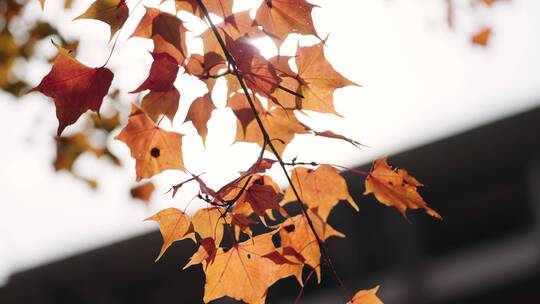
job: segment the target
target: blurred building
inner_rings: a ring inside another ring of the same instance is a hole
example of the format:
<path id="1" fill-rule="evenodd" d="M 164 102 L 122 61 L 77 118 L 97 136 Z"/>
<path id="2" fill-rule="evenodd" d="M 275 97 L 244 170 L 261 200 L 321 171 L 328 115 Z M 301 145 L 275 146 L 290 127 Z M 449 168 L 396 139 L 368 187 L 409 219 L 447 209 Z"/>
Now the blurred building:
<path id="1" fill-rule="evenodd" d="M 398 212 L 362 195 L 364 179 L 349 172 L 345 174 L 352 192 L 362 211 L 357 215 L 345 204 L 339 205 L 329 220 L 333 226 L 347 235 L 347 239 L 332 239 L 326 242 L 338 272 L 351 290 L 370 288 L 380 284 L 380 296 L 387 303 L 540 303 L 540 108 L 390 157 L 391 164 L 405 168 L 427 185 L 421 190 L 427 202 L 445 218 L 440 222 L 419 212 L 409 212 L 411 223 L 407 223 Z M 204 281 L 200 267 L 180 270 L 196 247 L 190 242 L 181 242 L 171 248 L 158 264 L 153 262 L 161 242 L 160 234 L 156 232 L 13 275 L 6 286 L 0 289 L 0 303 L 92 303 L 97 304 L 120 303 L 201 303 Z M 320 286 L 310 281 L 303 296 L 303 303 L 345 303 L 345 296 L 327 271 Z M 267 303 L 291 303 L 300 289 L 292 278 L 278 283 L 270 289 Z M 370 169 L 368 164 L 361 169 Z"/>

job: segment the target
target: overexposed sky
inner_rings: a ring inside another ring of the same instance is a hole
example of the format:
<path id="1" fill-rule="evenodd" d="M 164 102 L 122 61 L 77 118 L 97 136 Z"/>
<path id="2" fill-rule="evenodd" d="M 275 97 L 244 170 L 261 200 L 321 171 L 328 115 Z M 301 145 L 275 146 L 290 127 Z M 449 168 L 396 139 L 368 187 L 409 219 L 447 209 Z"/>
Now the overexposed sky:
<path id="1" fill-rule="evenodd" d="M 394 153 L 540 105 L 540 0 L 517 0 L 494 5 L 490 10 L 480 7 L 471 13 L 465 1 L 458 1 L 456 27 L 452 30 L 446 26 L 444 1 L 410 0 L 342 0 L 338 1 L 316 1 L 321 7 L 314 10 L 315 25 L 322 37 L 329 35 L 326 57 L 344 76 L 362 85 L 338 90 L 335 95 L 336 110 L 344 115 L 343 120 L 322 113 L 300 118 L 320 130 L 331 129 L 372 147 L 361 151 L 346 143 L 304 136 L 297 137 L 285 154 L 284 158 L 334 163 L 352 166 L 372 160 L 376 156 Z M 123 143 L 111 141 L 108 146 L 125 161 L 121 170 L 85 154 L 75 167 L 82 176 L 97 177 L 101 187 L 95 192 L 66 173 L 54 173 L 51 163 L 55 155 L 54 136 L 57 124 L 53 106 L 40 94 L 31 94 L 18 101 L 0 92 L 0 128 L 4 145 L 0 152 L 3 164 L 0 176 L 2 195 L 0 206 L 0 280 L 15 272 L 155 229 L 157 225 L 141 221 L 160 209 L 171 206 L 183 208 L 197 190 L 188 185 L 174 200 L 162 194 L 174 183 L 185 179 L 183 173 L 168 171 L 155 178 L 158 185 L 153 204 L 147 207 L 130 199 L 127 189 L 134 184 L 134 161 L 129 158 L 129 151 Z M 223 108 L 224 100 L 216 98 L 217 108 L 211 119 L 206 151 L 191 124 L 181 125 L 191 100 L 204 92 L 204 86 L 183 75 L 176 84 L 182 95 L 181 107 L 172 127 L 186 134 L 184 138 L 185 164 L 195 173 L 205 172 L 210 184 L 217 186 L 248 166 L 256 157 L 259 148 L 246 144 L 231 145 L 234 136 L 235 122 L 231 112 Z M 45 12 L 40 12 L 38 2 L 28 7 L 19 26 L 25 26 L 33 18 L 43 18 L 57 25 L 67 36 L 82 37 L 77 59 L 90 66 L 101 66 L 109 52 L 107 26 L 96 21 L 69 21 L 82 12 L 93 1 L 78 0 L 72 10 L 61 13 L 59 1 L 48 1 Z M 109 65 L 115 74 L 114 84 L 129 92 L 146 78 L 151 59 L 147 51 L 151 49 L 151 43 L 138 39 L 126 40 L 145 11 L 141 5 L 133 14 L 120 37 L 119 46 Z M 22 65 L 21 74 L 32 84 L 37 84 L 51 67 L 43 59 L 55 54 L 54 47 L 47 41 L 38 46 L 40 59 Z M 470 33 L 491 24 L 495 29 L 488 49 L 469 44 Z M 260 41 L 263 54 L 271 54 L 273 50 L 266 41 Z M 292 37 L 285 45 L 284 54 L 297 43 Z M 196 32 L 202 25 L 192 22 L 187 26 Z M 129 96 L 124 100 L 135 101 L 141 96 Z M 157 5 L 160 1 L 143 1 L 148 5 Z M 314 39 L 303 39 L 301 43 L 313 43 Z M 202 205 L 194 202 L 189 211 Z M 130 107 L 126 105 L 123 115 L 127 116 Z M 171 10 L 170 2 L 161 7 Z M 67 128 L 67 134 L 77 129 Z"/>

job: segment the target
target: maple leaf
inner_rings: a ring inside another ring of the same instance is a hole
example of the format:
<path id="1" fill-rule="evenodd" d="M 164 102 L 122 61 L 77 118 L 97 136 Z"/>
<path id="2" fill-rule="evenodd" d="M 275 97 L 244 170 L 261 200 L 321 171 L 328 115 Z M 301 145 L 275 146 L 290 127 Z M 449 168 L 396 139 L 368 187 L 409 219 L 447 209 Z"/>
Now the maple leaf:
<path id="1" fill-rule="evenodd" d="M 232 14 L 233 0 L 205 0 L 204 4 L 208 11 L 221 17 L 226 17 Z M 175 4 L 177 11 L 183 10 L 188 11 L 204 19 L 204 15 L 198 4 L 196 0 L 175 0 Z M 165 0 L 161 1 L 164 2 Z"/>
<path id="2" fill-rule="evenodd" d="M 357 205 L 349 193 L 347 185 L 345 180 L 333 166 L 323 164 L 314 170 L 309 168 L 301 167 L 295 168 L 291 173 L 292 183 L 297 190 L 302 202 L 312 209 L 316 208 L 320 217 L 326 221 L 332 209 L 342 200 L 346 200 L 355 210 L 359 210 Z M 289 202 L 296 201 L 297 199 L 290 185 L 286 191 L 281 204 L 285 204 Z"/>
<path id="3" fill-rule="evenodd" d="M 307 133 L 307 130 L 300 124 L 293 111 L 287 110 L 277 107 L 271 110 L 259 114 L 262 121 L 278 153 L 282 155 L 288 143 L 294 138 L 295 134 L 302 134 Z M 245 137 L 242 141 L 257 143 L 262 147 L 264 142 L 264 137 L 257 122 L 258 121 L 251 121 L 247 127 L 245 133 Z M 269 151 L 270 147 L 266 147 Z"/>
<path id="4" fill-rule="evenodd" d="M 215 247 L 219 246 L 223 238 L 224 229 L 223 225 L 225 222 L 224 217 L 222 213 L 219 208 L 212 207 L 210 208 L 205 208 L 198 210 L 195 214 L 192 219 L 194 230 L 200 237 L 201 239 L 205 239 L 209 238 L 215 241 Z"/>
<path id="5" fill-rule="evenodd" d="M 59 121 L 57 135 L 59 136 L 66 127 L 76 122 L 80 116 L 88 110 L 99 111 L 104 98 L 108 93 L 113 77 L 113 73 L 108 69 L 103 67 L 95 68 L 91 68 L 84 65 L 69 55 L 69 51 L 55 44 L 59 54 L 55 59 L 51 70 L 32 91 L 38 91 L 47 96 L 53 98 L 56 108 L 56 115 Z"/>
<path id="6" fill-rule="evenodd" d="M 53 165 L 56 171 L 63 170 L 67 171 L 72 172 L 74 162 L 77 160 L 80 155 L 86 152 L 89 152 L 93 154 L 97 157 L 100 157 L 106 154 L 105 149 L 93 147 L 90 143 L 88 137 L 85 133 L 78 133 L 68 137 L 59 137 L 57 140 L 57 155 Z"/>
<path id="7" fill-rule="evenodd" d="M 281 79 L 277 74 L 272 64 L 261 55 L 260 54 L 258 49 L 254 46 L 244 37 L 234 40 L 228 36 L 226 36 L 227 47 L 234 59 L 236 64 L 238 73 L 242 76 L 248 88 L 255 93 L 259 94 L 264 97 L 272 99 L 276 103 L 280 103 L 271 95 L 279 85 Z"/>
<path id="8" fill-rule="evenodd" d="M 146 219 L 158 222 L 163 239 L 163 244 L 159 254 L 155 261 L 158 261 L 162 257 L 165 252 L 174 242 L 188 238 L 194 238 L 193 233 L 193 228 L 189 217 L 183 212 L 175 208 L 167 208 Z"/>
<path id="9" fill-rule="evenodd" d="M 206 238 L 200 241 L 200 245 L 198 249 L 192 256 L 187 264 L 182 269 L 186 269 L 194 265 L 203 264 L 203 269 L 206 270 L 207 265 L 213 262 L 217 253 L 217 249 L 214 240 L 211 238 Z"/>
<path id="10" fill-rule="evenodd" d="M 155 189 L 155 187 L 153 183 L 152 182 L 148 182 L 131 188 L 130 191 L 131 196 L 136 199 L 139 199 L 146 203 L 149 203 L 152 195 Z"/>
<path id="11" fill-rule="evenodd" d="M 204 299 L 204 303 L 226 296 L 249 303 L 258 304 L 264 303 L 268 287 L 276 280 L 276 272 L 280 271 L 283 264 L 295 264 L 284 258 L 276 258 L 277 251 L 272 242 L 273 233 L 266 233 L 255 237 L 242 243 L 236 244 L 230 249 L 227 252 L 220 248 L 217 253 L 212 263 L 208 264 L 205 270 L 206 276 Z"/>
<path id="12" fill-rule="evenodd" d="M 140 92 L 144 90 L 149 90 L 157 92 L 165 92 L 171 90 L 176 79 L 179 69 L 177 62 L 173 57 L 166 53 L 151 53 L 154 60 L 151 66 L 149 75 L 147 79 L 135 90 L 129 93 L 135 93 Z"/>
<path id="13" fill-rule="evenodd" d="M 92 19 L 102 21 L 110 26 L 110 40 L 114 36 L 117 31 L 123 26 L 127 19 L 129 15 L 129 9 L 125 1 L 126 0 L 97 0 L 92 3 L 85 13 L 84 13 L 73 20 L 86 19 Z"/>
<path id="14" fill-rule="evenodd" d="M 176 54 L 168 52 L 167 53 L 178 60 L 183 61 L 187 54 L 186 41 L 186 31 L 188 30 L 184 27 L 183 22 L 174 15 L 160 11 L 159 9 L 146 7 L 146 13 L 143 17 L 131 37 L 138 37 L 150 39 L 154 39 L 155 44 L 155 37 L 159 35 L 162 39 L 160 48 L 162 51 L 168 47 L 162 45 L 166 43 L 170 44 L 169 48 L 174 48 L 181 54 L 181 58 Z"/>
<path id="15" fill-rule="evenodd" d="M 40 5 L 42 10 L 44 10 L 44 8 L 46 0 L 39 0 Z"/>
<path id="16" fill-rule="evenodd" d="M 362 290 L 357 292 L 354 296 L 347 304 L 383 304 L 383 303 L 376 295 L 377 290 L 378 292 L 379 286 L 377 286 L 373 288 L 368 290 Z"/>
<path id="17" fill-rule="evenodd" d="M 248 102 L 245 94 L 241 93 L 236 93 L 230 97 L 227 102 L 227 106 L 231 108 L 233 112 L 237 119 L 237 131 L 235 141 L 243 141 L 245 137 L 245 133 L 248 126 L 251 122 L 255 120 L 255 116 Z M 252 98 L 257 113 L 262 113 L 265 111 L 259 99 L 255 97 L 256 98 Z"/>
<path id="18" fill-rule="evenodd" d="M 173 86 L 167 91 L 160 92 L 158 91 L 151 91 L 142 99 L 141 104 L 142 109 L 154 122 L 158 122 L 158 121 L 163 114 L 172 122 L 175 116 L 179 106 L 180 92 Z"/>
<path id="19" fill-rule="evenodd" d="M 480 31 L 472 36 L 471 39 L 472 43 L 478 45 L 486 47 L 488 44 L 490 36 L 492 32 L 491 28 L 485 28 Z"/>
<path id="20" fill-rule="evenodd" d="M 115 139 L 122 141 L 130 148 L 132 157 L 136 159 L 136 180 L 138 181 L 144 178 L 148 178 L 164 170 L 173 169 L 184 170 L 182 155 L 181 142 L 183 135 L 178 133 L 164 130 L 160 128 L 153 122 L 149 116 L 135 106 L 133 106 L 127 125 Z"/>
<path id="21" fill-rule="evenodd" d="M 417 187 L 424 186 L 404 170 L 400 169 L 395 172 L 388 163 L 386 157 L 375 161 L 371 171 L 366 179 L 365 184 L 366 189 L 364 195 L 373 193 L 378 201 L 388 206 L 393 206 L 397 208 L 403 216 L 407 219 L 406 212 L 407 209 L 415 209 L 422 208 L 430 215 L 441 220 L 443 219 L 436 211 L 428 207 L 427 204 L 417 191 Z"/>
<path id="22" fill-rule="evenodd" d="M 211 98 L 210 92 L 204 95 L 204 96 L 196 98 L 192 103 L 189 109 L 188 113 L 184 122 L 191 121 L 193 125 L 202 139 L 203 143 L 205 143 L 208 131 L 207 124 L 211 116 L 212 111 L 216 108 Z"/>
<path id="23" fill-rule="evenodd" d="M 301 109 L 309 110 L 326 113 L 331 113 L 339 115 L 334 109 L 333 94 L 336 89 L 348 86 L 358 86 L 357 84 L 345 78 L 338 72 L 331 65 L 324 56 L 324 42 L 308 47 L 298 47 L 296 59 L 296 64 L 298 68 L 298 74 L 302 84 L 300 90 L 303 96 L 301 100 Z"/>
<path id="24" fill-rule="evenodd" d="M 304 0 L 264 0 L 260 7 L 258 8 L 255 19 L 256 23 L 263 27 L 264 31 L 276 41 L 279 47 L 289 34 L 294 33 L 318 36 L 314 27 L 311 14 L 313 8 L 318 6 L 311 4 Z"/>
<path id="25" fill-rule="evenodd" d="M 281 238 L 281 246 L 285 248 L 290 247 L 304 258 L 306 264 L 315 269 L 319 283 L 321 278 L 320 265 L 321 254 L 319 245 L 316 237 L 313 233 L 307 219 L 306 215 L 302 214 L 287 219 L 280 225 L 282 229 L 279 230 L 279 234 Z M 340 237 L 345 237 L 345 235 L 335 230 L 318 215 L 316 209 L 309 209 L 307 213 L 311 220 L 317 234 L 321 241 L 324 241 L 333 236 Z"/>
<path id="26" fill-rule="evenodd" d="M 305 124 L 301 123 L 306 129 L 310 131 L 316 136 L 324 137 L 333 139 L 337 139 L 342 140 L 348 142 L 354 146 L 358 148 L 359 148 L 364 145 L 357 141 L 349 138 L 343 135 L 341 135 L 329 130 L 321 131 L 317 131 L 313 129 Z"/>

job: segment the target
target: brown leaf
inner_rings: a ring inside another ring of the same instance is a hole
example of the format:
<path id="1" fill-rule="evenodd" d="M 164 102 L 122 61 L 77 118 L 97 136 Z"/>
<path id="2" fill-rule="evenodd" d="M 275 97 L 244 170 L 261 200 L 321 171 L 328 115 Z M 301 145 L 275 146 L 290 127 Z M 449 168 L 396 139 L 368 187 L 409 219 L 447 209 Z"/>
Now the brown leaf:
<path id="1" fill-rule="evenodd" d="M 215 241 L 215 246 L 218 248 L 223 238 L 225 221 L 219 208 L 211 207 L 213 208 L 203 208 L 196 212 L 192 219 L 194 230 L 200 237 L 202 239 L 210 238 Z"/>
<path id="2" fill-rule="evenodd" d="M 302 202 L 306 204 L 310 209 L 316 209 L 322 220 L 326 221 L 331 211 L 340 201 L 345 200 L 358 212 L 359 209 L 353 198 L 350 196 L 345 179 L 341 176 L 335 168 L 329 165 L 321 165 L 315 170 L 309 168 L 301 167 L 296 168 L 291 172 L 291 176 L 294 186 L 297 190 Z M 283 204 L 297 200 L 290 186 L 286 190 L 282 203 Z"/>
<path id="3" fill-rule="evenodd" d="M 175 132 L 166 131 L 160 128 L 141 110 L 133 106 L 127 125 L 116 138 L 127 144 L 131 151 L 131 155 L 136 161 L 136 180 L 138 181 L 144 178 L 148 178 L 165 170 L 172 169 L 184 170 L 182 155 L 181 142 L 183 135 Z"/>
<path id="4" fill-rule="evenodd" d="M 406 209 L 417 209 L 422 208 L 430 215 L 441 220 L 443 219 L 436 211 L 428 207 L 427 204 L 417 191 L 417 187 L 422 187 L 421 183 L 407 173 L 407 171 L 401 169 L 396 172 L 388 165 L 386 157 L 375 161 L 371 171 L 365 182 L 366 190 L 363 195 L 373 193 L 378 201 L 388 206 L 395 206 L 406 219 Z"/>
<path id="5" fill-rule="evenodd" d="M 358 86 L 357 84 L 345 78 L 338 72 L 331 65 L 324 56 L 324 43 L 322 42 L 316 45 L 307 47 L 299 47 L 297 51 L 296 64 L 298 68 L 298 73 L 302 83 L 301 88 L 301 92 L 304 97 L 301 101 L 301 109 L 309 110 L 326 113 L 339 114 L 335 111 L 333 99 L 334 90 L 347 86 Z"/>
<path id="6" fill-rule="evenodd" d="M 154 221 L 159 224 L 161 233 L 163 238 L 163 244 L 159 254 L 155 261 L 157 261 L 161 258 L 170 245 L 175 242 L 187 238 L 193 238 L 193 228 L 189 218 L 185 213 L 175 208 L 168 208 L 159 212 L 153 216 L 146 219 Z"/>
<path id="7" fill-rule="evenodd" d="M 152 91 L 147 94 L 143 99 L 141 103 L 141 108 L 154 122 L 158 122 L 158 121 L 163 114 L 172 122 L 175 116 L 179 106 L 180 93 L 178 91 L 173 85 L 168 91 L 158 92 L 160 91 Z"/>
<path id="8" fill-rule="evenodd" d="M 248 103 L 246 95 L 242 93 L 236 93 L 230 97 L 227 102 L 227 106 L 231 108 L 233 112 L 237 119 L 237 130 L 236 137 L 235 141 L 243 141 L 245 137 L 245 133 L 248 126 L 251 122 L 255 120 L 255 116 L 251 108 Z M 255 97 L 256 98 L 252 98 L 257 113 L 262 113 L 265 111 L 259 99 Z"/>
<path id="9" fill-rule="evenodd" d="M 383 304 L 383 303 L 376 295 L 377 290 L 378 292 L 379 286 L 377 286 L 369 290 L 362 290 L 357 292 L 354 296 L 347 304 Z"/>
<path id="10" fill-rule="evenodd" d="M 152 195 L 155 189 L 155 185 L 151 182 L 147 182 L 133 187 L 130 189 L 130 193 L 133 198 L 142 200 L 143 202 L 148 203 L 149 203 Z"/>
<path id="11" fill-rule="evenodd" d="M 80 116 L 88 110 L 99 111 L 104 98 L 108 93 L 113 77 L 113 73 L 108 69 L 103 67 L 95 68 L 91 68 L 84 65 L 69 55 L 69 51 L 55 44 L 59 54 L 54 61 L 52 69 L 32 91 L 39 91 L 45 95 L 53 98 L 56 108 L 56 115 L 59 121 L 59 126 L 57 132 L 58 137 L 66 127 L 76 122 Z"/>
<path id="12" fill-rule="evenodd" d="M 179 67 L 176 60 L 173 57 L 166 53 L 151 53 L 154 60 L 151 66 L 149 75 L 147 79 L 135 90 L 129 93 L 135 93 L 140 92 L 144 90 L 150 90 L 156 92 L 166 92 L 172 90 L 179 70 Z"/>
<path id="13" fill-rule="evenodd" d="M 205 143 L 208 132 L 207 124 L 211 116 L 212 112 L 216 108 L 211 98 L 210 92 L 204 95 L 204 96 L 196 98 L 192 103 L 188 112 L 186 118 L 184 122 L 191 121 L 193 125 L 202 139 L 203 143 Z"/>
<path id="14" fill-rule="evenodd" d="M 176 60 L 185 58 L 187 53 L 186 43 L 186 29 L 183 24 L 183 22 L 174 15 L 163 12 L 155 8 L 146 7 L 146 13 L 143 17 L 131 37 L 138 37 L 150 39 L 154 39 L 157 35 L 161 36 L 163 41 L 170 44 L 173 47 L 181 54 L 181 58 L 167 51 Z M 166 47 L 162 46 L 159 47 L 163 50 Z"/>
<path id="15" fill-rule="evenodd" d="M 93 19 L 101 21 L 109 25 L 110 27 L 110 40 L 114 36 L 117 31 L 123 26 L 127 19 L 129 14 L 129 9 L 126 4 L 125 0 L 97 0 L 92 3 L 85 13 L 84 13 L 73 20 L 84 19 Z"/>

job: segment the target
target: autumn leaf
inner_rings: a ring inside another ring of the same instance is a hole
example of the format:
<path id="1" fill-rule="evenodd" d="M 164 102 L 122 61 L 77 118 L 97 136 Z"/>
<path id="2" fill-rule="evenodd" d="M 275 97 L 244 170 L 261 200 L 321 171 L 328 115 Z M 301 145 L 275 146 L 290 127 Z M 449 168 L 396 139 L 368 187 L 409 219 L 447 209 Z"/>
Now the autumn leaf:
<path id="1" fill-rule="evenodd" d="M 80 155 L 86 152 L 93 153 L 96 157 L 100 157 L 106 154 L 105 149 L 101 148 L 97 148 L 91 145 L 89 141 L 88 136 L 84 133 L 77 133 L 73 135 L 68 137 L 61 137 L 57 138 L 57 153 L 56 158 L 54 162 L 54 167 L 56 171 L 63 170 L 68 171 L 72 173 L 73 165 Z"/>
<path id="2" fill-rule="evenodd" d="M 294 138 L 295 134 L 302 134 L 307 133 L 306 129 L 300 124 L 293 111 L 286 110 L 276 107 L 271 110 L 259 114 L 262 122 L 268 132 L 270 137 L 278 153 L 282 155 L 288 143 Z M 257 143 L 262 147 L 263 146 L 264 138 L 257 121 L 251 121 L 247 127 L 243 141 Z M 266 147 L 270 152 L 270 148 Z"/>
<path id="3" fill-rule="evenodd" d="M 203 264 L 203 268 L 206 272 L 207 265 L 213 262 L 217 253 L 217 249 L 214 240 L 211 238 L 206 238 L 200 241 L 199 249 L 194 253 L 187 264 L 183 268 L 184 270 L 194 265 Z"/>
<path id="4" fill-rule="evenodd" d="M 166 92 L 172 90 L 175 81 L 179 70 L 179 67 L 176 60 L 173 57 L 166 53 L 151 53 L 154 60 L 151 66 L 149 75 L 147 79 L 135 90 L 129 93 L 135 93 L 140 92 L 144 90 L 150 90 L 156 92 Z"/>
<path id="5" fill-rule="evenodd" d="M 485 28 L 480 31 L 472 36 L 471 39 L 472 43 L 478 45 L 486 47 L 488 44 L 490 36 L 492 32 L 491 28 Z"/>
<path id="6" fill-rule="evenodd" d="M 44 8 L 46 0 L 39 0 L 40 5 L 42 10 L 44 10 Z"/>
<path id="7" fill-rule="evenodd" d="M 240 141 L 244 140 L 246 130 L 248 126 L 251 122 L 255 120 L 255 116 L 248 102 L 245 94 L 241 93 L 236 93 L 230 97 L 227 102 L 227 106 L 230 107 L 237 119 L 237 131 L 235 141 Z M 259 99 L 255 97 L 256 98 L 252 98 L 257 113 L 262 113 L 265 111 Z"/>
<path id="8" fill-rule="evenodd" d="M 144 178 L 148 178 L 165 170 L 172 169 L 184 170 L 182 155 L 181 142 L 183 135 L 175 132 L 166 131 L 160 128 L 152 121 L 150 117 L 137 107 L 133 106 L 127 125 L 116 138 L 127 144 L 131 151 L 131 155 L 136 161 L 136 180 L 138 181 Z"/>
<path id="9" fill-rule="evenodd" d="M 225 220 L 222 211 L 218 208 L 212 207 L 210 208 L 205 208 L 198 210 L 195 214 L 192 219 L 194 230 L 199 236 L 202 239 L 210 238 L 215 241 L 215 246 L 218 248 L 223 238 Z"/>
<path id="10" fill-rule="evenodd" d="M 357 292 L 354 296 L 347 304 L 383 304 L 383 303 L 376 295 L 377 290 L 378 292 L 379 286 L 376 287 L 369 290 L 362 290 Z"/>
<path id="11" fill-rule="evenodd" d="M 320 264 L 321 256 L 320 248 L 316 237 L 313 233 L 307 219 L 307 215 L 302 214 L 289 218 L 282 223 L 279 232 L 281 239 L 281 246 L 285 248 L 290 247 L 300 254 L 305 259 L 305 263 L 314 269 L 315 269 L 319 283 L 321 278 Z M 307 213 L 311 220 L 317 234 L 321 241 L 324 241 L 333 236 L 340 237 L 345 237 L 345 235 L 335 230 L 318 215 L 316 209 L 309 209 Z"/>
<path id="12" fill-rule="evenodd" d="M 209 12 L 222 17 L 226 17 L 232 14 L 233 0 L 205 0 L 204 4 Z M 204 15 L 198 4 L 196 0 L 175 0 L 175 4 L 177 11 L 183 10 L 188 11 L 202 18 L 204 17 Z"/>
<path id="13" fill-rule="evenodd" d="M 364 145 L 357 141 L 349 138 L 343 135 L 341 135 L 329 130 L 321 131 L 317 131 L 313 129 L 305 124 L 302 124 L 306 129 L 310 131 L 316 136 L 329 138 L 342 140 L 348 142 L 354 146 L 358 148 L 362 147 Z"/>
<path id="14" fill-rule="evenodd" d="M 359 209 L 353 198 L 350 196 L 345 179 L 341 176 L 335 168 L 329 165 L 320 165 L 317 169 L 313 169 L 302 167 L 295 168 L 291 173 L 292 183 L 297 190 L 302 202 L 312 209 L 317 209 L 318 213 L 322 220 L 326 221 L 332 209 L 342 200 L 347 201 L 357 212 Z M 281 204 L 285 204 L 289 202 L 296 201 L 297 199 L 290 185 L 286 191 Z"/>
<path id="15" fill-rule="evenodd" d="M 141 108 L 154 122 L 158 122 L 158 121 L 163 114 L 172 122 L 175 116 L 179 106 L 180 93 L 178 91 L 173 85 L 168 91 L 152 91 L 145 95 L 141 102 Z"/>
<path id="16" fill-rule="evenodd" d="M 281 269 L 281 264 L 295 264 L 285 259 L 277 259 L 272 253 L 277 251 L 272 242 L 273 233 L 267 233 L 255 237 L 239 244 L 234 244 L 232 248 L 226 251 L 220 248 L 217 253 L 212 263 L 208 265 L 205 271 L 206 275 L 205 291 L 203 301 L 207 303 L 213 300 L 226 296 L 230 297 L 237 300 L 252 304 L 260 304 L 265 303 L 266 292 L 275 279 L 275 273 Z"/>
<path id="17" fill-rule="evenodd" d="M 313 8 L 318 6 L 311 4 L 304 0 L 264 0 L 258 9 L 256 15 L 255 20 L 258 25 L 262 26 L 265 32 L 277 41 L 279 47 L 289 34 L 296 33 L 304 35 L 311 35 L 318 36 L 314 27 L 311 14 Z"/>
<path id="18" fill-rule="evenodd" d="M 32 91 L 38 91 L 47 96 L 53 98 L 56 108 L 56 115 L 59 121 L 57 135 L 59 136 L 66 127 L 76 122 L 80 116 L 88 110 L 99 111 L 104 98 L 108 93 L 113 77 L 113 73 L 108 69 L 103 67 L 95 68 L 91 68 L 84 65 L 69 55 L 69 51 L 55 44 L 59 54 L 54 61 L 53 66 L 51 70 Z"/>
<path id="19" fill-rule="evenodd" d="M 193 228 L 189 217 L 183 212 L 175 208 L 169 208 L 163 210 L 145 220 L 153 220 L 159 224 L 161 233 L 163 238 L 163 244 L 159 254 L 155 261 L 158 261 L 169 247 L 175 242 L 187 238 L 193 238 Z"/>
<path id="20" fill-rule="evenodd" d="M 101 21 L 109 25 L 110 27 L 110 40 L 114 36 L 117 31 L 123 26 L 127 19 L 129 14 L 129 9 L 125 1 L 126 0 L 97 0 L 93 3 L 92 3 L 85 13 L 84 13 L 73 20 L 84 19 L 93 19 Z"/>
<path id="21" fill-rule="evenodd" d="M 229 50 L 235 61 L 238 72 L 242 77 L 249 89 L 255 93 L 260 94 L 261 96 L 273 99 L 275 103 L 279 103 L 272 95 L 281 82 L 281 78 L 277 74 L 272 64 L 261 55 L 260 54 L 258 49 L 254 46 L 244 37 L 234 40 L 228 36 L 226 36 L 226 43 Z"/>
<path id="22" fill-rule="evenodd" d="M 212 111 L 216 108 L 211 98 L 210 92 L 204 95 L 204 96 L 196 98 L 192 103 L 187 114 L 186 118 L 184 122 L 191 121 L 193 125 L 202 139 L 203 143 L 205 143 L 208 132 L 207 124 L 211 116 Z"/>
<path id="23" fill-rule="evenodd" d="M 160 36 L 162 40 L 160 45 L 161 51 L 167 48 L 163 43 L 169 43 L 171 48 L 175 48 L 183 58 L 178 58 L 176 54 L 169 53 L 170 56 L 178 60 L 185 58 L 187 53 L 186 42 L 186 29 L 183 24 L 183 22 L 174 15 L 160 11 L 159 9 L 146 7 L 146 13 L 143 17 L 131 37 L 138 37 L 155 40 L 156 36 Z"/>
<path id="24" fill-rule="evenodd" d="M 149 203 L 152 195 L 155 189 L 155 185 L 151 182 L 147 182 L 140 185 L 135 186 L 130 189 L 130 193 L 133 198 L 142 200 L 143 202 L 148 203 Z"/>
<path id="25" fill-rule="evenodd" d="M 417 191 L 417 187 L 424 186 L 404 170 L 400 169 L 396 171 L 389 166 L 386 157 L 375 161 L 372 169 L 365 181 L 365 185 L 366 189 L 364 195 L 373 193 L 378 201 L 388 206 L 395 206 L 406 219 L 406 209 L 417 209 L 422 208 L 430 215 L 442 221 L 442 217 L 434 210 L 428 207 L 427 204 Z"/>
<path id="26" fill-rule="evenodd" d="M 301 109 L 340 115 L 335 111 L 333 99 L 334 90 L 347 86 L 358 86 L 357 84 L 345 78 L 338 72 L 331 65 L 324 56 L 324 42 L 321 43 L 307 47 L 299 47 L 297 51 L 296 62 L 299 77 L 302 83 L 300 90 L 303 96 L 301 100 Z"/>

